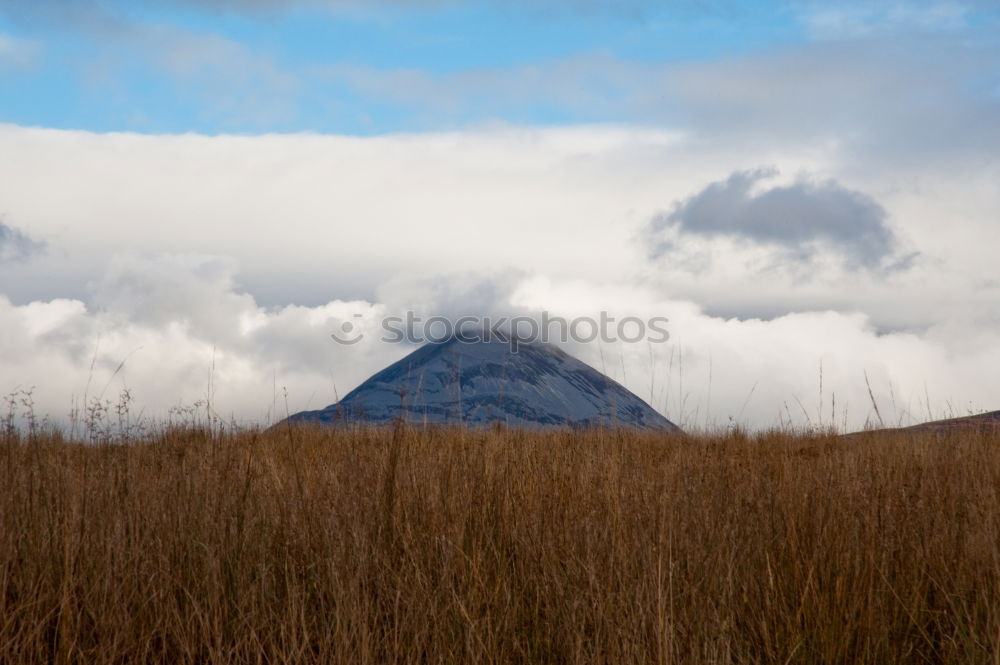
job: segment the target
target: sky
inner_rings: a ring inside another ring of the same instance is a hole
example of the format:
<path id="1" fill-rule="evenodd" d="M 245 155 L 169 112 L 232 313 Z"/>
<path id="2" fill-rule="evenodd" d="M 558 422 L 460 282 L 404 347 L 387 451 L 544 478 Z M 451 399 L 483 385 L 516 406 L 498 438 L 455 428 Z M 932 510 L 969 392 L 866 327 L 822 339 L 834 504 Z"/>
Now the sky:
<path id="1" fill-rule="evenodd" d="M 0 1 L 0 392 L 30 389 L 38 411 L 61 423 L 96 400 L 115 403 L 125 390 L 146 419 L 174 417 L 209 396 L 219 417 L 241 423 L 268 423 L 290 411 L 323 407 L 414 346 L 377 341 L 381 319 L 411 311 L 431 315 L 666 316 L 670 321 L 668 342 L 568 343 L 567 350 L 612 376 L 677 423 L 690 428 L 905 424 L 1000 407 L 1000 9 L 992 2 L 633 1 L 265 0 L 75 0 Z M 365 335 L 358 345 L 337 345 L 329 335 L 348 321 Z"/>

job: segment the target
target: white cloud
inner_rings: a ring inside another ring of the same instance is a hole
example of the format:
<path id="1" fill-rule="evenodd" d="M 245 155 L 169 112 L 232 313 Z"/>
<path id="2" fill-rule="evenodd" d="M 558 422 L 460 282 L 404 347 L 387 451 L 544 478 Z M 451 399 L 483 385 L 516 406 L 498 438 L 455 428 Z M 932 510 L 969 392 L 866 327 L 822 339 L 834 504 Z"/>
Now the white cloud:
<path id="1" fill-rule="evenodd" d="M 432 311 L 507 314 L 547 310 L 556 317 L 597 316 L 602 307 L 613 316 L 668 316 L 671 339 L 667 344 L 570 344 L 569 350 L 623 383 L 672 418 L 692 427 L 739 422 L 755 426 L 823 424 L 852 428 L 876 421 L 863 376 L 868 373 L 884 420 L 905 423 L 994 406 L 988 399 L 1000 389 L 1000 377 L 992 370 L 1000 360 L 1000 330 L 957 323 L 943 324 L 920 334 L 877 334 L 865 314 L 827 311 L 792 314 L 768 321 L 727 319 L 705 315 L 697 306 L 627 284 L 595 284 L 584 279 L 559 281 L 537 276 L 507 281 L 465 277 L 469 288 L 443 294 L 439 284 L 412 288 L 393 305 L 335 300 L 318 306 L 260 307 L 251 297 L 234 290 L 230 263 L 203 256 L 164 255 L 116 262 L 96 291 L 103 309 L 65 298 L 16 306 L 0 297 L 0 323 L 6 334 L 0 342 L 0 364 L 10 388 L 34 386 L 38 409 L 64 422 L 72 399 L 79 405 L 96 397 L 113 402 L 124 387 L 147 416 L 163 418 L 176 405 L 190 405 L 211 395 L 217 414 L 243 422 L 261 422 L 285 412 L 285 388 L 290 411 L 327 405 L 379 369 L 413 348 L 379 342 L 381 317 L 402 314 L 409 302 L 431 303 Z M 336 345 L 328 336 L 347 320 L 366 336 L 354 346 Z M 121 299 L 117 292 L 129 277 L 142 283 Z M 150 308 L 131 299 L 140 293 L 163 308 Z M 469 295 L 487 293 L 485 303 Z M 823 393 L 818 387 L 822 363 Z"/>
<path id="2" fill-rule="evenodd" d="M 368 139 L 307 135 L 244 137 L 102 135 L 0 127 L 0 143 L 9 159 L 0 164 L 0 198 L 9 214 L 32 233 L 50 239 L 50 256 L 12 272 L 8 294 L 18 299 L 73 295 L 86 296 L 78 287 L 101 272 L 114 254 L 131 251 L 197 252 L 232 256 L 240 263 L 242 283 L 265 303 L 317 303 L 346 295 L 371 297 L 383 282 L 413 273 L 432 274 L 445 265 L 451 270 L 543 269 L 557 274 L 579 270 L 580 259 L 601 246 L 588 267 L 595 275 L 626 271 L 637 253 L 629 238 L 663 202 L 659 186 L 674 138 L 660 130 L 589 128 L 550 130 L 502 128 L 472 132 L 392 136 Z M 46 283 L 55 292 L 41 293 L 33 275 L 56 270 Z M 611 239 L 605 232 L 609 224 L 618 229 Z M 58 270 L 73 271 L 61 280 Z M 55 187 L 60 196 L 45 195 Z"/>
<path id="3" fill-rule="evenodd" d="M 629 285 L 594 285 L 582 281 L 557 284 L 549 279 L 528 280 L 513 297 L 520 305 L 535 308 L 558 306 L 562 316 L 594 315 L 594 307 L 602 305 L 615 315 L 669 316 L 671 339 L 667 345 L 626 344 L 601 348 L 594 344 L 576 345 L 573 350 L 586 361 L 620 381 L 669 416 L 690 426 L 717 426 L 745 420 L 755 427 L 825 424 L 848 430 L 878 423 L 864 380 L 867 372 L 885 425 L 906 424 L 997 407 L 993 397 L 1000 388 L 1000 379 L 993 370 L 1000 358 L 1000 320 L 984 325 L 966 321 L 947 321 L 919 333 L 878 333 L 868 316 L 858 312 L 813 311 L 789 314 L 770 320 L 725 318 L 706 315 L 695 303 L 664 299 L 655 292 Z"/>
<path id="4" fill-rule="evenodd" d="M 242 137 L 104 135 L 0 126 L 0 196 L 4 213 L 31 237 L 46 239 L 49 251 L 17 263 L 0 263 L 3 389 L 35 384 L 45 412 L 65 415 L 71 395 L 113 395 L 125 384 L 151 415 L 204 397 L 214 354 L 216 411 L 255 421 L 265 417 L 287 385 L 291 410 L 328 404 L 370 374 L 408 351 L 393 345 L 336 346 L 328 335 L 347 320 L 374 335 L 381 317 L 415 307 L 427 314 L 508 314 L 545 308 L 558 315 L 614 313 L 669 316 L 673 346 L 616 348 L 579 347 L 576 352 L 676 418 L 701 423 L 743 417 L 762 427 L 800 412 L 796 398 L 818 419 L 818 366 L 824 362 L 824 422 L 831 421 L 829 398 L 837 393 L 837 418 L 858 426 L 870 415 L 863 373 L 868 371 L 886 417 L 922 417 L 925 382 L 934 415 L 994 407 L 1000 315 L 996 173 L 936 170 L 927 165 L 863 177 L 820 143 L 761 151 L 719 144 L 706 153 L 704 141 L 657 129 L 598 127 L 543 129 L 496 127 L 448 133 L 359 138 L 309 135 Z M 768 186 L 792 187 L 805 173 L 866 194 L 884 211 L 877 220 L 922 258 L 899 274 L 860 271 L 818 257 L 796 269 L 748 267 L 755 257 L 715 239 L 699 249 L 684 241 L 691 258 L 704 249 L 713 261 L 700 271 L 678 262 L 648 262 L 641 232 L 654 217 L 726 176 L 771 163 L 783 173 Z"/>
<path id="5" fill-rule="evenodd" d="M 240 267 L 237 285 L 263 304 L 320 304 L 336 298 L 374 300 L 383 284 L 447 272 L 548 274 L 555 278 L 644 281 L 675 297 L 695 300 L 713 312 L 751 317 L 812 309 L 862 309 L 881 328 L 927 326 L 963 311 L 993 312 L 1000 278 L 993 251 L 1000 232 L 994 222 L 1000 199 L 995 187 L 996 169 L 958 170 L 916 163 L 908 170 L 857 173 L 855 162 L 842 163 L 837 152 L 811 144 L 761 151 L 719 144 L 706 152 L 704 141 L 654 129 L 603 127 L 545 129 L 498 127 L 464 132 L 360 138 L 307 135 L 240 137 L 102 135 L 0 126 L 0 196 L 5 214 L 32 237 L 46 239 L 49 251 L 26 262 L 0 265 L 3 291 L 17 302 L 65 297 L 90 299 L 86 284 L 106 272 L 113 256 L 137 252 L 195 253 L 232 257 Z M 914 268 L 893 276 L 864 275 L 819 256 L 804 266 L 774 265 L 774 255 L 757 255 L 747 248 L 689 234 L 668 261 L 647 263 L 643 232 L 651 219 L 734 172 L 773 163 L 782 173 L 770 186 L 790 187 L 807 172 L 818 182 L 834 179 L 846 190 L 861 190 L 885 211 L 881 222 L 906 251 L 922 255 Z M 709 257 L 711 271 L 698 266 Z"/>

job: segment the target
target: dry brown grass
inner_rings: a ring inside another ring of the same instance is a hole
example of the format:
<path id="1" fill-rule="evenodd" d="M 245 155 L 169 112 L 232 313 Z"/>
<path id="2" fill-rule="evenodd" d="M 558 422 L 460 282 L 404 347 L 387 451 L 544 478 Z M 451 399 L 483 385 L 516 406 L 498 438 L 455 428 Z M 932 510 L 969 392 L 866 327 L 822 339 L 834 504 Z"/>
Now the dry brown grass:
<path id="1" fill-rule="evenodd" d="M 970 432 L 941 438 L 868 437 L 849 441 L 780 435 L 679 438 L 612 432 L 534 434 L 514 431 L 399 430 L 259 432 L 213 435 L 196 428 L 175 428 L 127 445 L 81 445 L 48 433 L 6 438 L 0 458 L 0 663 L 37 663 L 1000 663 L 1000 439 Z"/>

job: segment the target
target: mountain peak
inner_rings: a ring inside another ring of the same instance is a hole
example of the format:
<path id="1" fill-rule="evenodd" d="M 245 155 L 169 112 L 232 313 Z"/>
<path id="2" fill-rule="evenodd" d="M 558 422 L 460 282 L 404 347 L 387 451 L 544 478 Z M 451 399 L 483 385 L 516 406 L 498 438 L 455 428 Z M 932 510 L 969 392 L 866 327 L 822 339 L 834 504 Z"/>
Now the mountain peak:
<path id="1" fill-rule="evenodd" d="M 415 424 L 445 424 L 486 425 L 497 422 L 517 427 L 568 427 L 616 426 L 673 431 L 679 429 L 638 397 L 612 379 L 550 344 L 509 339 L 488 333 L 463 333 L 438 342 L 428 343 L 372 376 L 337 403 L 320 410 L 301 412 L 291 416 L 291 422 L 313 422 L 322 424 L 387 423 L 399 418 Z"/>

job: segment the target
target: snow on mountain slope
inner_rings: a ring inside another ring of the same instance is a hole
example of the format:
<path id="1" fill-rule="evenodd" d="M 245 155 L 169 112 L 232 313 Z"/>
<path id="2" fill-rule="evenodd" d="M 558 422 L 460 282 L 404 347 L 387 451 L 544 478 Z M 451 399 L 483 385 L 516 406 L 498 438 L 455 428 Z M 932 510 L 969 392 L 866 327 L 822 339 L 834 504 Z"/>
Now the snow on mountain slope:
<path id="1" fill-rule="evenodd" d="M 321 410 L 301 412 L 291 416 L 291 421 L 330 424 L 362 422 L 372 424 L 387 423 L 400 416 L 412 423 L 482 425 L 498 422 L 517 427 L 585 426 L 621 426 L 675 431 L 677 427 L 620 384 L 552 345 L 537 343 L 518 343 L 516 354 L 507 341 L 494 338 L 489 341 L 477 337 L 454 337 L 442 343 L 429 343 L 374 375 L 338 402 Z"/>

